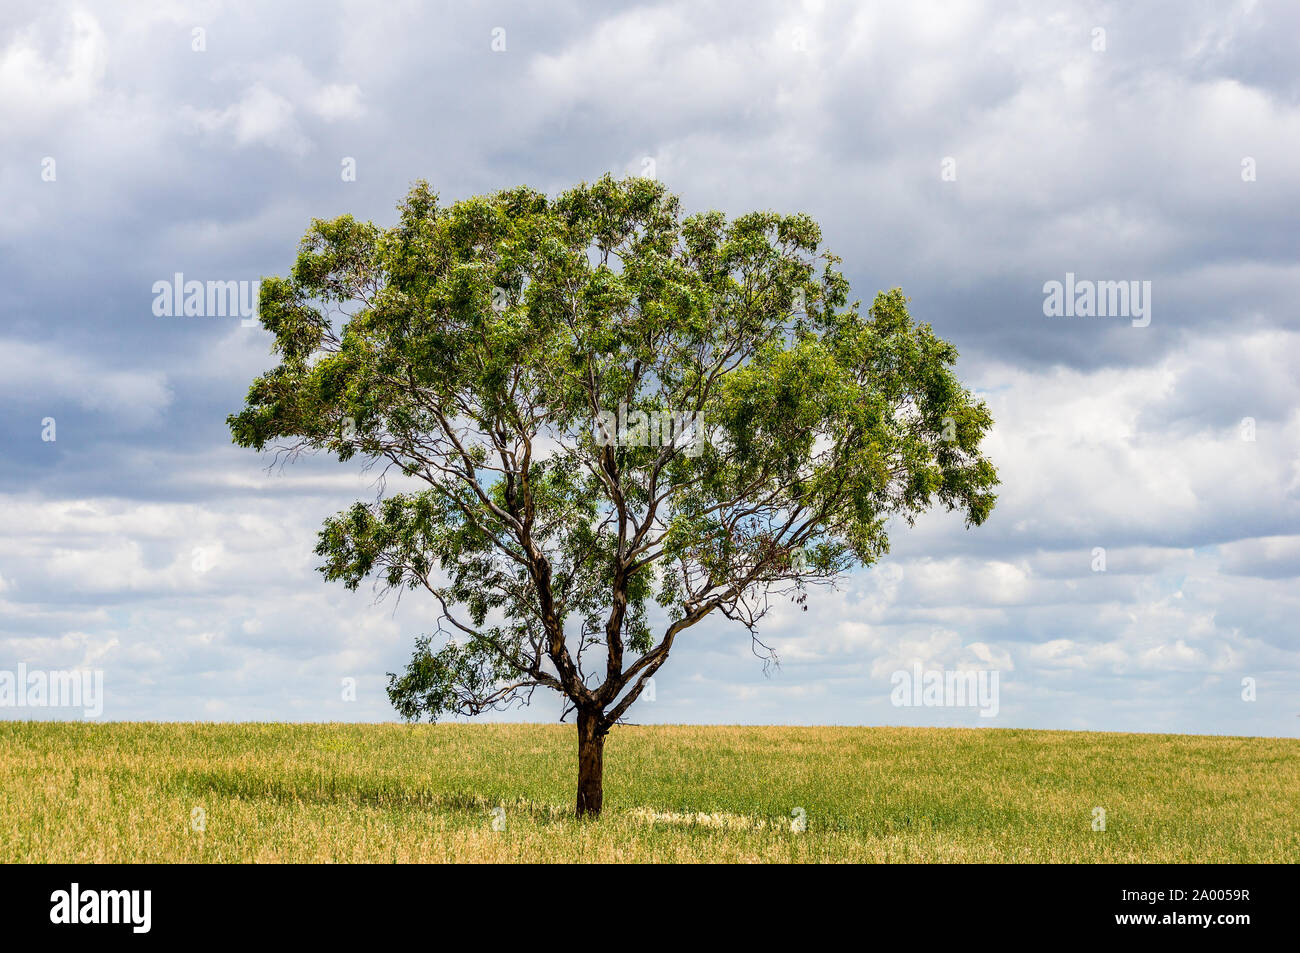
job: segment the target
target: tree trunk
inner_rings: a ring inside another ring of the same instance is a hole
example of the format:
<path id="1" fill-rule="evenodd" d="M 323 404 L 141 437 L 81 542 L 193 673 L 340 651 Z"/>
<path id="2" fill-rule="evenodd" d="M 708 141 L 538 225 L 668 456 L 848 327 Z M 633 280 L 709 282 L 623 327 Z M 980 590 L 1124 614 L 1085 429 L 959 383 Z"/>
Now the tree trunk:
<path id="1" fill-rule="evenodd" d="M 602 782 L 603 776 L 603 752 L 604 734 L 601 730 L 601 714 L 597 711 L 579 711 L 577 716 L 578 738 L 578 781 L 576 811 L 578 817 L 596 817 L 601 813 L 603 796 Z"/>

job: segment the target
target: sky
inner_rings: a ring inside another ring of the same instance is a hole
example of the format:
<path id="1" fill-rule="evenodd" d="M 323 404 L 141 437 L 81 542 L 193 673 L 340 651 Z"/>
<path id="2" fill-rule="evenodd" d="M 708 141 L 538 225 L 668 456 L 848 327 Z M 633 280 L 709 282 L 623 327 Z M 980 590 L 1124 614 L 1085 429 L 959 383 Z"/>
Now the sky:
<path id="1" fill-rule="evenodd" d="M 974 531 L 942 512 L 894 529 L 891 555 L 799 606 L 778 605 L 759 630 L 782 663 L 765 671 L 742 628 L 712 618 L 689 632 L 628 718 L 638 722 L 930 725 L 1300 736 L 1300 305 L 1300 5 L 1258 2 L 1114 4 L 848 3 L 83 3 L 8 1 L 0 27 L 0 670 L 103 671 L 103 719 L 395 721 L 384 687 L 437 614 L 413 592 L 400 601 L 322 581 L 312 549 L 322 519 L 381 490 L 356 462 L 304 458 L 288 466 L 232 445 L 225 423 L 256 375 L 272 366 L 269 333 L 236 315 L 156 314 L 157 281 L 250 281 L 287 272 L 309 221 L 348 213 L 388 226 L 411 183 L 426 178 L 446 202 L 523 183 L 552 194 L 605 173 L 655 176 L 690 210 L 808 212 L 861 299 L 902 286 L 914 314 L 959 348 L 958 375 L 988 402 L 996 422 L 986 447 L 1004 482 L 993 517 Z M 894 672 L 996 672 L 998 706 L 898 706 Z M 1138 293 L 1121 314 L 1049 316 L 1049 283 L 1123 282 Z M 2 705 L 0 718 L 83 718 L 76 708 Z M 498 717 L 544 721 L 559 717 L 558 699 L 539 691 L 531 708 Z"/>

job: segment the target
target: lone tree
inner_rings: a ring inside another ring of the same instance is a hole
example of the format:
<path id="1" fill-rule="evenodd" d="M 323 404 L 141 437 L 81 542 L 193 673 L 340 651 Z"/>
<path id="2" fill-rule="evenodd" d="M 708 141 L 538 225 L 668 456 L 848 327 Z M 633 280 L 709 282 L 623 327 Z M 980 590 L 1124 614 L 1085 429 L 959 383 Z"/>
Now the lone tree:
<path id="1" fill-rule="evenodd" d="M 347 216 L 311 223 L 289 277 L 263 281 L 259 313 L 280 363 L 253 383 L 243 410 L 227 419 L 237 445 L 286 451 L 322 450 L 400 471 L 404 492 L 382 493 L 325 521 L 316 549 L 324 576 L 353 588 L 372 575 L 382 589 L 428 589 L 438 604 L 436 629 L 420 638 L 404 675 L 389 675 L 389 698 L 404 717 L 474 714 L 528 701 L 538 686 L 561 692 L 578 730 L 577 814 L 601 813 L 603 739 L 628 711 L 684 632 L 713 612 L 745 626 L 759 657 L 773 658 L 755 629 L 774 596 L 804 602 L 807 586 L 830 583 L 855 564 L 872 564 L 887 551 L 889 518 L 913 519 L 936 501 L 979 525 L 995 503 L 996 470 L 979 452 L 991 415 L 954 376 L 955 348 L 910 318 L 901 290 L 880 293 L 864 316 L 810 216 L 754 212 L 729 221 L 718 211 L 682 217 L 678 199 L 653 180 L 604 178 L 550 198 L 525 186 L 444 206 L 424 181 L 399 206 L 400 223 L 388 229 Z"/>

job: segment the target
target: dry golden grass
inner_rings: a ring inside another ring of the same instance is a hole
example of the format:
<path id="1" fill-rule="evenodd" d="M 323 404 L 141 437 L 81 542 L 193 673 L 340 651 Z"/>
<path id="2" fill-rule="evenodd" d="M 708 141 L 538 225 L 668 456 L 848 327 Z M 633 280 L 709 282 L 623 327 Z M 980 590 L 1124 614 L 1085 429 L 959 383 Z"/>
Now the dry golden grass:
<path id="1" fill-rule="evenodd" d="M 0 861 L 47 862 L 576 862 L 837 862 L 1293 862 L 1300 859 L 1300 740 L 962 729 L 680 726 L 617 728 L 606 746 L 605 816 L 584 824 L 570 817 L 575 771 L 575 730 L 567 725 L 192 724 L 0 722 Z M 1106 808 L 1106 831 L 1092 831 L 1094 807 Z M 794 808 L 806 811 L 807 830 L 791 830 Z M 505 830 L 493 830 L 492 811 L 504 807 Z"/>

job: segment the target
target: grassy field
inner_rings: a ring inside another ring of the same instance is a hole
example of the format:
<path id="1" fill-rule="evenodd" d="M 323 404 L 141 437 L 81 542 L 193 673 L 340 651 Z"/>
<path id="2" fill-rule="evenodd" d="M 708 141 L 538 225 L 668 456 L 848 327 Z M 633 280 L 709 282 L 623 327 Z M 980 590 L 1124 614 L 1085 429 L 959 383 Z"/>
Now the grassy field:
<path id="1" fill-rule="evenodd" d="M 1281 862 L 1300 861 L 1300 740 L 1034 731 L 891 728 L 696 727 L 619 727 L 606 743 L 605 815 L 583 824 L 570 817 L 575 777 L 575 730 L 569 725 L 404 725 L 53 723 L 0 721 L 0 861 L 100 862 L 455 861 Z M 1092 830 L 1095 807 L 1106 810 L 1106 830 Z M 791 830 L 796 807 L 806 812 L 806 831 Z"/>

